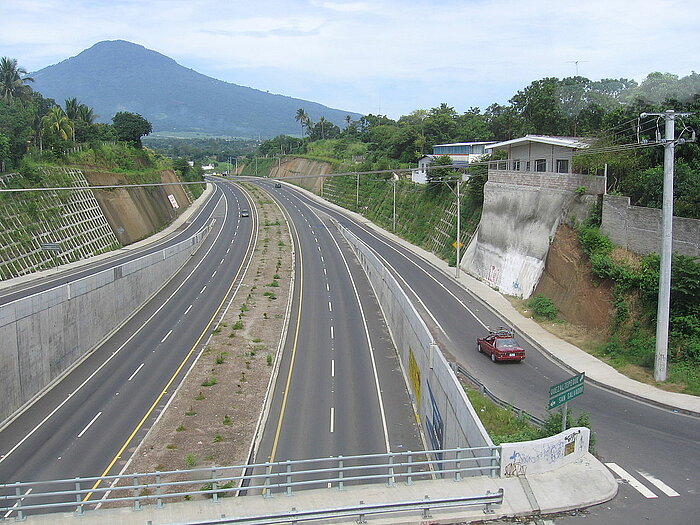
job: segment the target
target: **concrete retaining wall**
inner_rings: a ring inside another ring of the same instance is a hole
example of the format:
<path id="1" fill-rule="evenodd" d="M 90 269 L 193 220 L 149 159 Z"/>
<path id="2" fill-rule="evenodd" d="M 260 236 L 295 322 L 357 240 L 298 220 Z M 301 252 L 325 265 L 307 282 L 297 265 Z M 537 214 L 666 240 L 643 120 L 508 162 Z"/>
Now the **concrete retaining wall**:
<path id="1" fill-rule="evenodd" d="M 543 271 L 548 250 L 561 221 L 573 217 L 584 219 L 596 196 L 579 196 L 572 191 L 489 182 L 485 186 L 482 216 L 477 231 L 465 252 L 460 265 L 467 272 L 487 282 L 502 293 L 527 298 L 531 295 Z"/>
<path id="2" fill-rule="evenodd" d="M 605 193 L 605 178 L 600 176 L 565 173 L 543 172 L 534 172 L 511 170 L 488 169 L 488 181 L 496 183 L 514 184 L 524 186 L 530 186 L 544 188 L 549 188 L 559 190 L 575 191 L 581 188 L 585 189 L 585 194 L 597 195 Z M 496 165 L 500 161 L 493 161 Z"/>
<path id="3" fill-rule="evenodd" d="M 588 451 L 590 436 L 590 429 L 583 427 L 575 427 L 550 437 L 537 440 L 513 443 L 502 443 L 501 448 L 502 457 L 500 477 L 508 477 L 532 475 L 554 470 L 576 461 L 585 455 Z"/>
<path id="4" fill-rule="evenodd" d="M 99 344 L 170 279 L 201 244 L 210 228 L 206 228 L 188 239 L 168 248 L 72 282 L 0 306 L 0 422 L 4 421 L 43 390 Z"/>
<path id="5" fill-rule="evenodd" d="M 629 197 L 622 196 L 604 195 L 603 203 L 601 231 L 611 239 L 614 243 L 638 254 L 660 253 L 661 210 L 653 208 L 631 206 Z M 673 253 L 695 257 L 700 257 L 700 220 L 677 217 L 673 218 Z"/>
<path id="6" fill-rule="evenodd" d="M 340 230 L 353 249 L 375 290 L 403 366 L 424 432 L 429 441 L 428 446 L 434 449 L 450 449 L 460 447 L 477 447 L 494 445 L 470 403 L 464 391 L 437 344 L 435 344 L 427 327 L 398 283 L 372 251 L 350 231 L 339 225 Z"/>

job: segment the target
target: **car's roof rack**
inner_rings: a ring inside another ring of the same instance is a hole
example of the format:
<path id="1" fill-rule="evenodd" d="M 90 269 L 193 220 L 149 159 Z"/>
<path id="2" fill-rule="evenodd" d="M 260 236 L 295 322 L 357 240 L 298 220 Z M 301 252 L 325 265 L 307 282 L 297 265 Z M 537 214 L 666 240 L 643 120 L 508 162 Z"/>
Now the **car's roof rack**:
<path id="1" fill-rule="evenodd" d="M 495 336 L 498 337 L 514 337 L 514 333 L 513 329 L 506 327 L 501 326 L 494 330 L 490 330 L 490 334 Z"/>

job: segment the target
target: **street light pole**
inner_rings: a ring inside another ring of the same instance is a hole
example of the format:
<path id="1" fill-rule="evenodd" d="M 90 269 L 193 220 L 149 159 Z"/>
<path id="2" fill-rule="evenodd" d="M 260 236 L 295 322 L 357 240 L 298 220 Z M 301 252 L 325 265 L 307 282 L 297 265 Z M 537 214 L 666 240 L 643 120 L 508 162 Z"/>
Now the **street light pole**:
<path id="1" fill-rule="evenodd" d="M 356 206 L 358 209 L 359 212 L 359 179 L 360 181 L 359 171 L 357 174 L 356 193 Z"/>
<path id="2" fill-rule="evenodd" d="M 396 228 L 396 179 L 392 179 L 393 193 L 393 231 L 395 234 Z"/>
<path id="3" fill-rule="evenodd" d="M 459 280 L 460 274 L 460 244 L 461 230 L 460 189 L 460 181 L 458 178 L 457 183 L 457 189 L 456 193 L 457 205 L 457 229 L 456 252 L 456 263 L 455 278 Z"/>

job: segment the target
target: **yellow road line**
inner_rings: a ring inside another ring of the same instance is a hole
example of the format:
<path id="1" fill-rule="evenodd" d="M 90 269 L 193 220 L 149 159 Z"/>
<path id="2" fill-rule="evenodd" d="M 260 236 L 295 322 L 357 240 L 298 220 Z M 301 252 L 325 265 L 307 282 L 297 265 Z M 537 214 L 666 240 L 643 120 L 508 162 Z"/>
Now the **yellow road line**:
<path id="1" fill-rule="evenodd" d="M 297 247 L 296 251 L 298 256 L 300 274 L 299 293 L 299 300 L 298 313 L 295 331 L 295 335 L 287 378 L 278 422 L 269 462 L 274 462 L 277 448 L 279 440 L 287 402 L 295 360 L 299 335 L 302 310 L 303 288 L 303 263 L 301 249 L 301 245 L 295 225 L 293 230 L 297 240 Z"/>
<path id="2" fill-rule="evenodd" d="M 104 471 L 100 477 L 105 477 L 121 457 L 121 455 L 131 442 L 166 393 L 168 388 L 171 386 L 206 334 L 217 316 L 232 290 L 245 265 L 241 264 L 220 304 L 193 346 L 174 373 L 162 391 L 153 403 L 140 421 Z M 102 483 L 99 479 L 91 488 L 89 493 L 82 499 L 87 502 L 95 489 Z M 252 229 L 248 245 L 245 252 L 250 256 L 255 229 Z"/>

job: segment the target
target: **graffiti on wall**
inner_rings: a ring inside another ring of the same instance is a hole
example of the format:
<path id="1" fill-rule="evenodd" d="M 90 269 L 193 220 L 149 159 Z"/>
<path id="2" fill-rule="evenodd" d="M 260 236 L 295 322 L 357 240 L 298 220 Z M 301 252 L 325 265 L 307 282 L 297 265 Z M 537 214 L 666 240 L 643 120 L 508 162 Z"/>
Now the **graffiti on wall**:
<path id="1" fill-rule="evenodd" d="M 432 392 L 429 382 L 427 383 L 431 406 L 431 414 L 426 419 L 426 425 L 431 445 L 434 450 L 440 450 L 444 448 L 444 424 L 438 407 Z M 436 455 L 439 462 L 442 460 L 442 453 Z"/>
<path id="2" fill-rule="evenodd" d="M 411 348 L 409 346 L 409 375 L 414 394 L 416 401 L 417 406 L 420 406 L 421 396 L 421 374 L 420 369 L 416 361 L 413 353 Z"/>
<path id="3" fill-rule="evenodd" d="M 511 477 L 524 476 L 528 474 L 528 467 L 533 467 L 535 473 L 546 471 L 561 466 L 563 458 L 576 452 L 584 450 L 583 438 L 581 429 L 571 429 L 554 437 L 520 443 L 504 444 L 504 448 L 508 447 L 507 463 L 503 466 L 502 477 Z"/>

